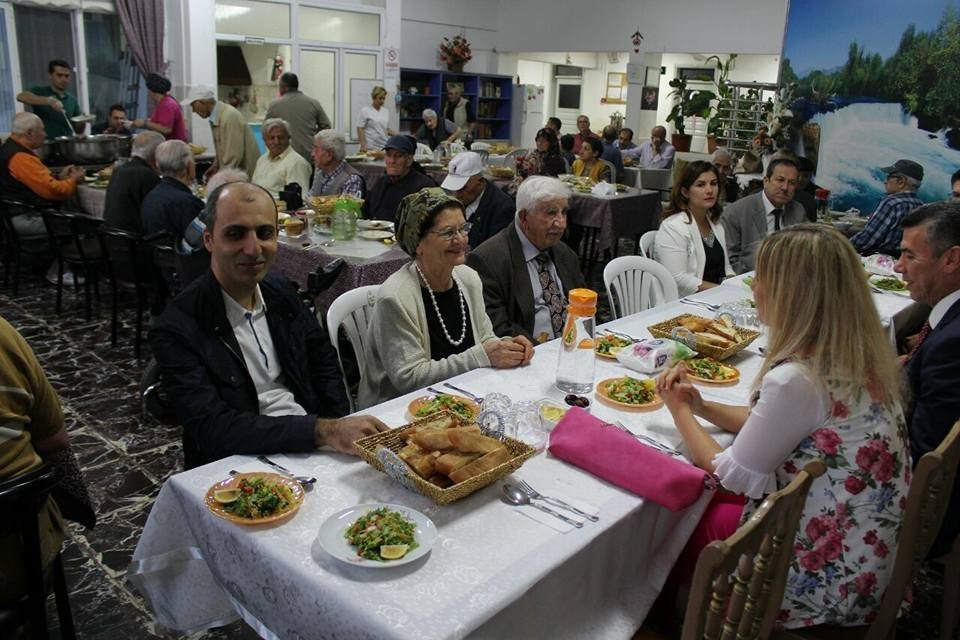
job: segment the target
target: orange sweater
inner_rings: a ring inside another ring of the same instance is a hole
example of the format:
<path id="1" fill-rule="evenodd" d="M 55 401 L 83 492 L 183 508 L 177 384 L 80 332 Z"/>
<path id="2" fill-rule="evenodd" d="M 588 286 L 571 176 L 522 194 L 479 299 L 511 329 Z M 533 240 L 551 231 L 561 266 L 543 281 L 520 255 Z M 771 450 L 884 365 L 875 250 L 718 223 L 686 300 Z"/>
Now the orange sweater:
<path id="1" fill-rule="evenodd" d="M 53 201 L 65 200 L 75 194 L 77 186 L 77 181 L 73 179 L 60 180 L 43 164 L 39 157 L 32 153 L 21 152 L 14 155 L 9 162 L 9 173 L 15 179 L 25 185 L 41 198 Z"/>

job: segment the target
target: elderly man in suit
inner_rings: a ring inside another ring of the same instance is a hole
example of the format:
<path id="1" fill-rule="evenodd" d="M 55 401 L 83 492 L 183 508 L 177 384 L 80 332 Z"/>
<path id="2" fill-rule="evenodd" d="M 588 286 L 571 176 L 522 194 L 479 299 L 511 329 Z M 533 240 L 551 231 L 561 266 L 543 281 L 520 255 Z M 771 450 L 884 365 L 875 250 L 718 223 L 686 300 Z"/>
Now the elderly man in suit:
<path id="1" fill-rule="evenodd" d="M 467 264 L 475 269 L 481 277 L 487 313 L 498 336 L 523 336 L 540 343 L 560 336 L 565 319 L 567 292 L 571 289 L 586 286 L 576 254 L 560 240 L 566 227 L 569 191 L 559 179 L 545 176 L 530 176 L 521 184 L 517 194 L 515 221 L 467 255 Z"/>
<path id="2" fill-rule="evenodd" d="M 726 245 L 731 266 L 738 275 L 755 269 L 755 251 L 767 234 L 806 221 L 804 208 L 794 200 L 798 181 L 798 167 L 793 159 L 778 156 L 770 161 L 763 179 L 763 190 L 727 206 L 722 217 L 726 234 Z"/>
<path id="3" fill-rule="evenodd" d="M 902 221 L 903 234 L 900 244 L 901 253 L 894 270 L 901 273 L 913 300 L 933 307 L 911 352 L 903 359 L 910 388 L 910 403 L 907 409 L 908 430 L 914 464 L 922 455 L 938 447 L 960 415 L 960 361 L 956 358 L 960 350 L 960 202 L 944 202 L 922 206 L 905 215 Z M 943 523 L 929 555 L 935 558 L 949 551 L 960 530 L 960 475 L 958 475 Z"/>
<path id="4" fill-rule="evenodd" d="M 471 225 L 469 236 L 469 246 L 474 249 L 482 243 L 509 225 L 514 217 L 515 207 L 513 200 L 486 177 L 480 155 L 474 152 L 466 151 L 456 155 L 450 162 L 447 176 L 442 183 L 442 188 L 451 193 L 465 206 L 465 218 Z"/>

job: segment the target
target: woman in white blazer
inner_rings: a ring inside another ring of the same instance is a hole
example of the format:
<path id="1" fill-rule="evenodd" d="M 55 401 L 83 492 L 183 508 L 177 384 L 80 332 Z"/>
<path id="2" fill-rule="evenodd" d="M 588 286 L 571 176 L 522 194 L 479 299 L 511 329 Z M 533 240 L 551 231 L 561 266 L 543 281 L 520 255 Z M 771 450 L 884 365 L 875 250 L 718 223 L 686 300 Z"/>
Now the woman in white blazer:
<path id="1" fill-rule="evenodd" d="M 723 279 L 734 275 L 726 253 L 724 228 L 720 222 L 721 208 L 719 204 L 720 179 L 718 170 L 713 164 L 703 161 L 695 161 L 686 165 L 679 181 L 675 182 L 672 192 L 670 205 L 657 232 L 654 256 L 674 276 L 680 296 L 684 296 L 718 285 Z"/>

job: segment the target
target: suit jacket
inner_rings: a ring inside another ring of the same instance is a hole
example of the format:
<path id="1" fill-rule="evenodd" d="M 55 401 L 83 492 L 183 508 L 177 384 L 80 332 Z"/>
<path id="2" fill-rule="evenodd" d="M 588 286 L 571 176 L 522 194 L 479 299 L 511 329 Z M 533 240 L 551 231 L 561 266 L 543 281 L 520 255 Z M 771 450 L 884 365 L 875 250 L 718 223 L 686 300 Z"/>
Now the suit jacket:
<path id="1" fill-rule="evenodd" d="M 245 454 L 312 451 L 315 447 L 314 425 L 317 417 L 339 418 L 349 411 L 345 389 L 335 354 L 326 331 L 321 329 L 313 313 L 300 301 L 292 284 L 280 275 L 270 274 L 260 283 L 269 329 L 284 375 L 284 382 L 307 415 L 266 416 L 260 414 L 257 390 L 244 361 L 240 347 L 227 318 L 220 285 L 210 270 L 170 302 L 150 333 L 151 346 L 159 365 L 164 386 L 168 387 L 170 397 L 176 398 L 175 409 L 183 428 L 185 466 L 190 468 L 234 454 Z"/>
<path id="2" fill-rule="evenodd" d="M 960 351 L 960 301 L 956 301 L 948 310 L 937 326 L 927 337 L 909 362 L 907 374 L 911 392 L 911 399 L 907 414 L 910 442 L 914 465 L 918 462 L 921 456 L 937 447 L 960 416 L 960 363 L 956 356 Z M 933 558 L 946 553 L 960 531 L 960 474 L 958 474 L 943 523 L 929 555 Z"/>
<path id="3" fill-rule="evenodd" d="M 483 292 L 487 313 L 493 325 L 494 333 L 501 337 L 523 335 L 534 342 L 535 304 L 533 290 L 516 225 L 511 224 L 467 254 L 467 264 L 479 272 L 483 285 Z M 562 285 L 564 296 L 571 289 L 586 286 L 576 253 L 561 241 L 547 252 L 551 255 Z"/>
<path id="4" fill-rule="evenodd" d="M 255 171 L 260 152 L 252 131 L 244 117 L 235 107 L 223 102 L 217 102 L 216 124 L 210 123 L 214 143 L 216 158 L 220 169 L 229 168 L 236 168 L 244 171 L 251 177 Z"/>
<path id="5" fill-rule="evenodd" d="M 727 251 L 730 263 L 734 271 L 739 274 L 754 270 L 756 249 L 767 234 L 767 223 L 763 200 L 763 192 L 761 191 L 743 198 L 725 207 L 722 218 L 726 234 Z M 791 201 L 783 209 L 781 226 L 785 227 L 805 222 L 806 218 L 802 205 L 795 201 Z"/>
<path id="6" fill-rule="evenodd" d="M 469 236 L 469 244 L 471 248 L 475 248 L 510 224 L 513 220 L 515 215 L 515 202 L 496 185 L 488 181 L 476 210 L 470 218 L 472 226 Z"/>
<path id="7" fill-rule="evenodd" d="M 105 196 L 104 221 L 111 226 L 139 234 L 143 234 L 143 226 L 141 216 L 141 207 L 148 193 L 159 184 L 160 178 L 152 167 L 142 158 L 132 157 L 129 162 L 117 168 L 108 185 Z"/>

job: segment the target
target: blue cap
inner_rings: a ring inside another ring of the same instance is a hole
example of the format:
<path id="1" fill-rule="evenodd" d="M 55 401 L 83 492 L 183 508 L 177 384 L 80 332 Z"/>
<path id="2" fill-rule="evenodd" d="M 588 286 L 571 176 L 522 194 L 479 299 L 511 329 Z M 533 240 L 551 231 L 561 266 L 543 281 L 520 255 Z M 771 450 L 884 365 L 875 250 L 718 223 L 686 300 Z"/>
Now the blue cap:
<path id="1" fill-rule="evenodd" d="M 398 134 L 390 137 L 384 146 L 384 150 L 393 149 L 407 154 L 414 155 L 416 151 L 416 143 L 411 136 Z"/>

